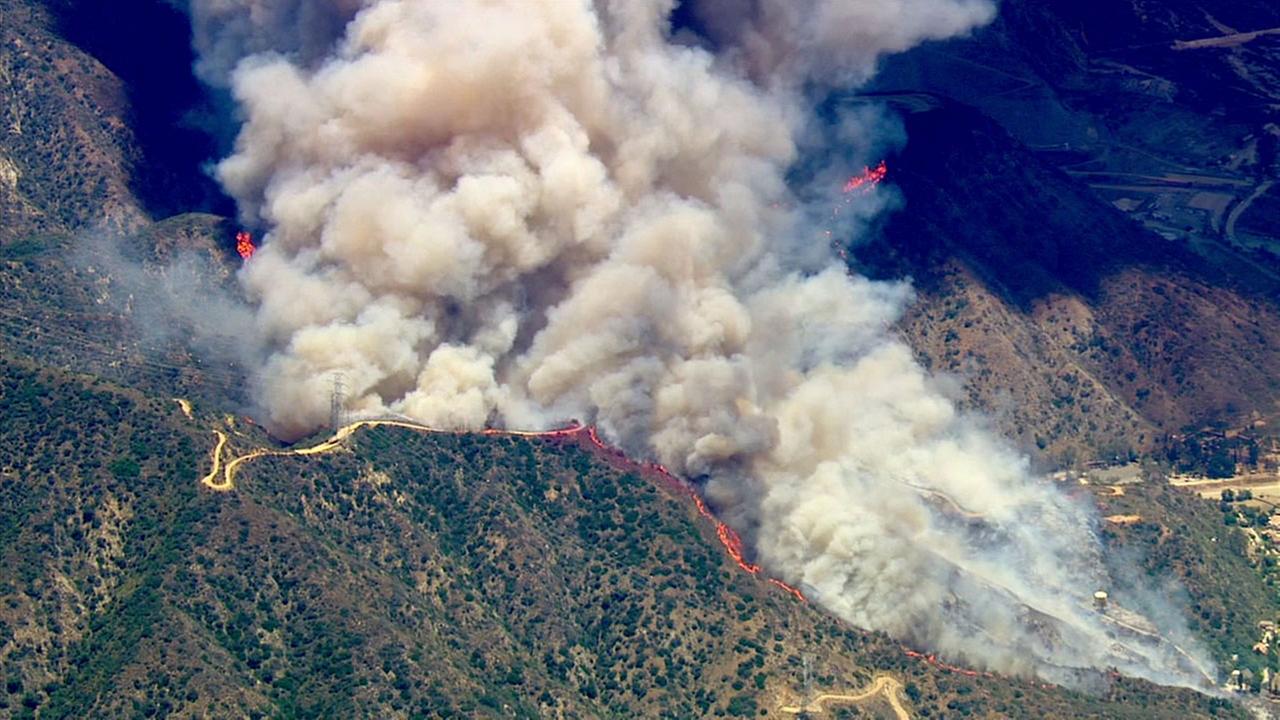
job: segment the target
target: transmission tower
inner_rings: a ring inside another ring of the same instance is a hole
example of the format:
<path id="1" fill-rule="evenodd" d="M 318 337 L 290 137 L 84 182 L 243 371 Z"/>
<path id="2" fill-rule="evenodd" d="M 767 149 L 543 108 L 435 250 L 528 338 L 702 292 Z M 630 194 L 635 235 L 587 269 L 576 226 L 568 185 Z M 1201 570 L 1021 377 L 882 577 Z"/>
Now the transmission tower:
<path id="1" fill-rule="evenodd" d="M 330 411 L 330 425 L 335 432 L 342 427 L 345 401 L 345 377 L 341 372 L 334 374 L 331 394 Z"/>

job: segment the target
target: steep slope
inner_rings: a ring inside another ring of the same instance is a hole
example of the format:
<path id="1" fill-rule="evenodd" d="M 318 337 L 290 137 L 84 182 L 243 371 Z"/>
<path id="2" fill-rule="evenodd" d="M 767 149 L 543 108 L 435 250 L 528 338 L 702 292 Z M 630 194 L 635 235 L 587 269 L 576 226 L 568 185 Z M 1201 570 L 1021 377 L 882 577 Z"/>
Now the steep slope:
<path id="1" fill-rule="evenodd" d="M 974 678 L 911 659 L 885 638 L 853 631 L 740 572 L 683 497 L 616 470 L 579 449 L 532 441 L 424 436 L 386 429 L 357 437 L 349 454 L 248 463 L 235 494 L 215 495 L 196 489 L 223 413 L 244 397 L 240 369 L 193 354 L 183 329 L 161 336 L 138 334 L 153 318 L 128 297 L 130 285 L 96 258 L 82 263 L 84 229 L 100 224 L 137 229 L 128 250 L 151 267 L 190 248 L 214 285 L 229 279 L 231 226 L 215 215 L 182 215 L 148 226 L 147 217 L 204 203 L 190 162 L 182 173 L 159 165 L 173 146 L 137 136 L 164 123 L 145 115 L 158 95 L 135 92 L 149 70 L 115 54 L 139 36 L 136 22 L 105 46 L 77 47 L 63 5 L 1 0 L 7 133 L 0 142 L 0 320 L 0 555 L 0 662 L 6 675 L 0 717 L 181 716 L 502 716 L 543 713 L 567 717 L 744 715 L 798 702 L 804 655 L 811 655 L 815 692 L 850 693 L 886 670 L 902 678 L 911 710 L 924 717 L 1062 717 L 1239 716 L 1226 703 L 1118 679 L 1098 698 L 1001 678 Z M 1000 320 L 1001 338 L 1018 374 L 979 377 L 978 403 L 1020 412 L 1009 427 L 1046 428 L 1051 451 L 1092 454 L 1114 437 L 1140 448 L 1154 423 L 1103 380 L 1089 386 L 1089 401 L 1110 391 L 1099 430 L 1083 415 L 1045 417 L 1082 394 L 1065 375 L 1044 392 L 1038 363 L 1079 376 L 1090 367 L 1055 334 L 1024 323 L 1025 310 L 992 280 L 991 268 L 946 261 L 915 312 L 939 312 L 937 324 L 909 317 L 908 336 L 941 367 L 952 367 L 947 332 L 983 301 Z M 1257 606 L 1206 581 L 1205 600 L 1224 603 L 1232 620 L 1253 623 Z M 1089 313 L 1105 288 L 1085 292 L 1068 283 L 1070 318 Z M 238 419 L 233 444 L 239 451 L 271 442 Z M 189 420 L 169 397 L 191 397 L 204 412 Z M 980 194 L 968 198 L 977 208 L 1006 202 Z M 87 371 L 118 383 L 87 379 L 66 370 Z M 992 336 L 973 335 L 970 347 L 985 346 Z M 1212 295 L 1198 305 L 1205 313 L 1218 306 Z M 924 278 L 923 264 L 898 267 Z"/>
<path id="2" fill-rule="evenodd" d="M 0 88 L 5 99 L 0 111 L 0 207 L 0 243 L 6 244 L 35 235 L 64 232 L 99 223 L 119 228 L 135 227 L 144 218 L 130 189 L 130 171 L 137 158 L 132 131 L 127 122 L 128 109 L 120 81 L 92 57 L 58 35 L 42 5 L 21 0 L 5 0 L 0 6 L 5 21 L 0 28 Z"/>
<path id="3" fill-rule="evenodd" d="M 933 92 L 936 111 L 906 117 L 909 140 L 894 177 L 902 185 L 909 208 L 888 226 L 900 261 L 880 268 L 924 280 L 921 304 L 907 323 L 907 336 L 938 366 L 970 377 L 969 398 L 999 418 L 1001 427 L 1056 464 L 1150 448 L 1153 437 L 1209 423 L 1242 424 L 1273 418 L 1276 409 L 1275 323 L 1280 286 L 1280 237 L 1267 219 L 1276 197 L 1280 55 L 1280 9 L 1272 2 L 1032 2 L 1009 0 L 994 23 L 965 39 L 925 46 L 887 60 L 874 89 L 887 94 Z M 1127 215 L 1148 232 L 1121 221 Z"/>
<path id="4" fill-rule="evenodd" d="M 245 402 L 243 373 L 236 363 L 239 353 L 235 338 L 223 336 L 223 309 L 218 303 L 240 260 L 227 245 L 234 233 L 232 225 L 218 216 L 192 213 L 149 224 L 128 235 L 28 236 L 10 245 L 0 245 L 0 346 L 8 353 L 48 365 L 98 375 L 161 396 L 177 393 L 217 403 L 220 408 L 233 409 Z M 203 326 L 199 350 L 193 342 L 197 326 Z M 172 310 L 182 304 L 186 316 Z"/>
<path id="5" fill-rule="evenodd" d="M 0 29 L 0 127 L 0 246 L 35 236 L 90 230 L 135 229 L 149 219 L 196 210 L 228 213 L 232 208 L 200 166 L 216 155 L 216 143 L 202 126 L 213 122 L 200 90 L 188 70 L 192 62 L 185 17 L 172 4 L 157 0 L 112 4 L 2 0 L 0 10 L 6 21 Z"/>
<path id="6" fill-rule="evenodd" d="M 1163 434 L 1212 420 L 1241 421 L 1273 413 L 1280 396 L 1280 339 L 1274 282 L 1265 274 L 1241 265 L 1209 264 L 1181 243 L 1150 233 L 1038 155 L 1028 152 L 994 122 L 972 109 L 944 101 L 938 109 L 906 116 L 909 144 L 894 165 L 893 177 L 907 199 L 906 208 L 888 221 L 885 237 L 854 252 L 861 268 L 879 276 L 913 276 L 921 295 L 902 326 L 910 342 L 934 369 L 959 375 L 973 404 L 992 413 L 1003 432 L 1056 462 L 1123 456 L 1149 449 Z"/>
<path id="7" fill-rule="evenodd" d="M 126 110 L 125 122 L 130 131 L 129 188 L 150 217 L 161 218 L 199 210 L 224 215 L 234 215 L 234 205 L 223 194 L 204 166 L 222 155 L 231 142 L 230 125 L 221 120 L 231 100 L 201 85 L 190 70 L 195 60 L 185 4 L 161 0 L 141 0 L 108 4 L 67 0 L 51 0 L 39 4 L 46 10 L 55 33 L 91 57 L 113 76 Z"/>
<path id="8" fill-rule="evenodd" d="M 196 489 L 213 441 L 205 423 L 225 427 L 235 453 L 264 442 L 255 428 L 212 415 L 185 416 L 178 405 L 6 361 L 0 403 L 6 410 L 0 438 L 5 539 L 0 584 L 6 682 L 0 716 L 179 716 L 261 714 L 283 717 L 763 716 L 800 700 L 804 658 L 808 655 L 816 692 L 848 692 L 887 670 L 903 680 L 909 705 L 922 717 L 1149 717 L 1152 712 L 1192 717 L 1233 716 L 1230 706 L 1194 693 L 1116 679 L 1104 696 L 1088 696 L 1027 682 L 961 675 L 915 660 L 882 636 L 851 630 L 788 594 L 739 570 L 683 493 L 613 469 L 580 446 L 533 439 L 426 434 L 388 427 L 358 434 L 345 452 L 258 459 L 242 467 L 233 493 Z"/>
<path id="9" fill-rule="evenodd" d="M 201 264 L 201 282 L 225 283 L 232 268 L 234 227 L 218 216 L 194 211 L 226 211 L 226 203 L 199 166 L 214 152 L 206 134 L 187 124 L 196 88 L 188 70 L 190 58 L 183 15 L 162 0 L 113 5 L 0 0 L 0 127 L 0 342 L 8 351 L 43 362 L 94 373 L 162 393 L 177 389 L 207 398 L 223 397 L 228 408 L 243 400 L 240 373 L 227 371 L 228 361 L 219 351 L 197 361 L 190 349 L 191 325 L 180 329 L 163 320 L 155 302 L 163 293 L 141 291 L 196 282 L 167 266 L 180 258 Z M 181 211 L 155 223 L 153 218 Z"/>

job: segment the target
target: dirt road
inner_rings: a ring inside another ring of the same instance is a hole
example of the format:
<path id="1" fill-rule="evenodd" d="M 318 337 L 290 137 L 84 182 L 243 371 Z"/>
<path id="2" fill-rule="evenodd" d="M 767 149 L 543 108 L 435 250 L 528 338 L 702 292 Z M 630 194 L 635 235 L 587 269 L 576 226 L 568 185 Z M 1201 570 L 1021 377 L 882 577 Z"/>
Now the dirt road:
<path id="1" fill-rule="evenodd" d="M 200 483 L 213 490 L 218 491 L 230 490 L 230 487 L 223 487 L 217 479 L 221 466 L 221 459 L 227 440 L 227 436 L 222 432 L 218 430 L 213 430 L 218 439 L 211 456 L 213 460 L 211 472 L 202 478 L 201 477 Z"/>
<path id="2" fill-rule="evenodd" d="M 361 428 L 386 425 L 402 427 L 425 432 L 441 432 L 412 422 L 392 420 L 361 420 L 349 424 L 336 431 L 333 436 L 313 446 L 303 448 L 280 450 L 258 449 L 229 460 L 223 466 L 222 457 L 227 441 L 227 436 L 219 430 L 212 430 L 219 439 L 213 451 L 213 466 L 209 474 L 203 477 L 200 482 L 209 489 L 218 492 L 227 492 L 233 490 L 235 475 L 238 469 L 243 463 L 260 457 L 293 455 L 306 456 L 330 452 L 341 446 L 344 440 Z"/>
<path id="3" fill-rule="evenodd" d="M 857 704 L 865 702 L 879 695 L 884 695 L 898 720 L 911 720 L 911 716 L 901 698 L 903 687 L 900 681 L 889 675 L 877 675 L 866 689 L 853 694 L 822 694 L 815 698 L 806 706 L 781 706 L 778 711 L 786 714 L 797 715 L 801 713 L 821 713 L 826 711 L 826 706 L 833 704 Z"/>

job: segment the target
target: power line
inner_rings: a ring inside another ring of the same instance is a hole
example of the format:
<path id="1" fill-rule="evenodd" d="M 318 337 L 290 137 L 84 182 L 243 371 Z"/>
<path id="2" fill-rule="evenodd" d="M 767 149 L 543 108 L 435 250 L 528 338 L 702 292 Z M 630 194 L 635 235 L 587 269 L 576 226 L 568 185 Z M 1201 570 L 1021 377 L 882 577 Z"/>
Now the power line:
<path id="1" fill-rule="evenodd" d="M 169 353 L 183 348 L 164 348 L 140 346 L 129 347 L 112 346 L 101 340 L 82 335 L 43 331 L 38 334 L 13 332 L 13 328 L 5 328 L 0 320 L 0 341 L 16 350 L 24 350 L 35 359 L 47 362 L 56 362 L 55 355 L 70 355 L 70 361 L 98 361 L 110 366 L 122 365 L 157 370 L 197 372 L 205 376 L 238 381 L 241 375 L 225 366 L 206 367 L 198 357 L 193 357 L 190 363 L 167 362 L 145 352 L 151 350 Z"/>
<path id="2" fill-rule="evenodd" d="M 243 385 L 245 376 L 231 363 L 206 364 L 188 347 L 176 343 L 164 344 L 139 339 L 107 338 L 80 330 L 64 322 L 49 322 L 44 318 L 34 318 L 0 308 L 0 347 L 45 365 L 112 378 L 131 384 L 146 380 L 170 382 L 184 375 L 195 374 L 202 385 L 209 384 L 228 392 Z M 232 337 L 222 342 L 210 342 L 207 346 L 217 354 L 233 354 Z M 189 361 L 165 359 L 179 353 L 191 355 Z"/>

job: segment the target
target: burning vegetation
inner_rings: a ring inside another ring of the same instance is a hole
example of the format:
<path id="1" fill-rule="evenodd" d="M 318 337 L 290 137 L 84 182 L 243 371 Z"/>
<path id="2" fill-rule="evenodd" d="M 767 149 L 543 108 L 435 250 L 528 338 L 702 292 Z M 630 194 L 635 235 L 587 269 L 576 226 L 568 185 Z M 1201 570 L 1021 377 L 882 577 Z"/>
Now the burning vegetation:
<path id="1" fill-rule="evenodd" d="M 235 239 L 237 244 L 235 246 L 237 254 L 245 261 L 249 260 L 254 254 L 257 249 L 253 241 L 252 236 L 248 231 L 241 230 L 237 232 Z"/>
<path id="2" fill-rule="evenodd" d="M 883 160 L 874 167 L 867 167 L 860 173 L 849 178 L 842 189 L 842 193 L 847 195 L 861 191 L 865 192 L 869 191 L 884 180 L 888 173 L 887 162 Z"/>

